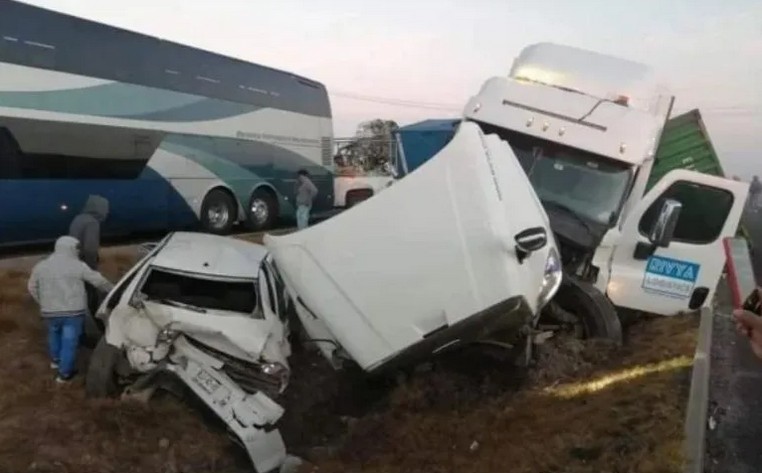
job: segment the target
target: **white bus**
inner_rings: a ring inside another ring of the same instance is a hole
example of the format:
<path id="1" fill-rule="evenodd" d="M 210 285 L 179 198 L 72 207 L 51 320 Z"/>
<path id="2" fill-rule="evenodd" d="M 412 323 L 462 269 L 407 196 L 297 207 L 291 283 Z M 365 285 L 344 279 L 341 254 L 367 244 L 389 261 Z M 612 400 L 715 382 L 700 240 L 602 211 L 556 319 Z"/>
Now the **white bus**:
<path id="1" fill-rule="evenodd" d="M 111 214 L 104 226 L 104 234 L 181 229 L 200 225 L 209 232 L 226 233 L 239 222 L 259 231 L 273 226 L 278 219 L 293 216 L 292 195 L 297 170 L 307 169 L 320 191 L 314 212 L 330 209 L 333 204 L 331 140 L 332 134 L 331 105 L 324 85 L 304 77 L 14 1 L 0 0 L 0 245 L 46 241 L 63 234 L 89 194 L 96 193 L 110 199 Z"/>

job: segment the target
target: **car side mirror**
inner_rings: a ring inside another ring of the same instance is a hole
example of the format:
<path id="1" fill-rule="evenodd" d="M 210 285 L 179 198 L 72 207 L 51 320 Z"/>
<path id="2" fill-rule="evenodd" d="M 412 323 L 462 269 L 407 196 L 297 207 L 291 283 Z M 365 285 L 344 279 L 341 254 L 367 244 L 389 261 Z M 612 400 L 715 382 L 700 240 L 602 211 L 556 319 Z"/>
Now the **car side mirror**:
<path id="1" fill-rule="evenodd" d="M 547 244 L 548 240 L 547 231 L 542 227 L 532 227 L 524 230 L 515 235 L 515 249 L 520 263 L 530 254 L 543 248 Z"/>
<path id="2" fill-rule="evenodd" d="M 648 237 L 650 243 L 656 247 L 667 248 L 672 240 L 674 235 L 675 229 L 682 209 L 682 205 L 679 201 L 672 199 L 666 199 L 663 204 L 656 219 L 653 224 Z"/>

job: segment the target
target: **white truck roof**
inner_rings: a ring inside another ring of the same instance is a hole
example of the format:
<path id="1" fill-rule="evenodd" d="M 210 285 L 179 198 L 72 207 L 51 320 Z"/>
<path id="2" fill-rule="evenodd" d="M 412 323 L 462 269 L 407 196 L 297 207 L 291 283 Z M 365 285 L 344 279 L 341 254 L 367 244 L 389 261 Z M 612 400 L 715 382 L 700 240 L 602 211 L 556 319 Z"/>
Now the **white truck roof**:
<path id="1" fill-rule="evenodd" d="M 672 97 L 666 89 L 658 83 L 651 69 L 638 63 L 575 48 L 548 43 L 541 43 L 526 47 L 514 62 L 510 75 L 490 78 L 485 82 L 477 95 L 471 98 L 464 109 L 464 118 L 548 140 L 638 166 L 655 153 L 659 138 L 671 108 Z"/>
<path id="2" fill-rule="evenodd" d="M 550 43 L 538 43 L 525 47 L 514 61 L 509 76 L 516 79 L 530 80 L 558 87 L 572 89 L 597 98 L 614 101 L 622 97 L 629 98 L 629 106 L 641 110 L 659 113 L 655 108 L 663 97 L 672 96 L 664 85 L 660 84 L 652 68 L 640 63 L 578 48 Z"/>

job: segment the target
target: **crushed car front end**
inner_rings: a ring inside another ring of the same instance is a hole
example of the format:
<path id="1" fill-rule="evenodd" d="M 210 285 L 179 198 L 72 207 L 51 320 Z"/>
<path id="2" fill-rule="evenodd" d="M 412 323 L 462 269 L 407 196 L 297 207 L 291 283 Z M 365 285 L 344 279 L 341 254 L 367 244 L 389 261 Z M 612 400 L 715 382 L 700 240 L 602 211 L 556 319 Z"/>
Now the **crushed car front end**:
<path id="1" fill-rule="evenodd" d="M 261 246 L 224 237 L 190 233 L 175 233 L 153 248 L 126 277 L 126 287 L 116 286 L 118 301 L 107 297 L 99 314 L 106 322 L 105 343 L 126 361 L 131 373 L 121 378 L 131 388 L 153 386 L 160 375 L 169 373 L 181 381 L 222 420 L 247 451 L 256 470 L 262 473 L 277 468 L 286 456 L 285 446 L 275 424 L 283 414 L 283 409 L 275 400 L 287 387 L 290 372 L 287 359 L 290 354 L 286 327 L 279 317 L 278 303 L 267 272 L 266 252 Z"/>

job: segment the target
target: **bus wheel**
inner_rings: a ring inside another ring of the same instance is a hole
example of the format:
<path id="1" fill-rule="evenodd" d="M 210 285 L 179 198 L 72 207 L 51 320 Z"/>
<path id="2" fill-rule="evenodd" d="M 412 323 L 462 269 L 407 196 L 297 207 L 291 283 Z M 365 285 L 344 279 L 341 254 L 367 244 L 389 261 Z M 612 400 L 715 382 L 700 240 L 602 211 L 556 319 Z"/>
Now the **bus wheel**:
<path id="1" fill-rule="evenodd" d="M 251 230 L 256 231 L 266 230 L 273 227 L 278 216 L 277 205 L 277 200 L 271 191 L 260 188 L 255 191 L 252 196 L 248 208 L 248 223 Z"/>
<path id="2" fill-rule="evenodd" d="M 223 235 L 229 234 L 236 219 L 236 204 L 234 199 L 226 191 L 219 189 L 214 189 L 206 195 L 202 204 L 201 211 L 201 222 L 204 229 L 211 233 Z"/>

